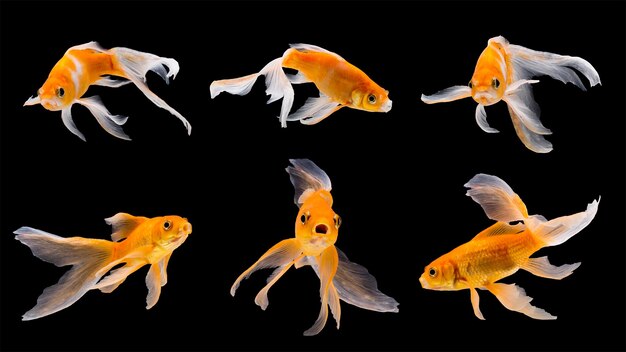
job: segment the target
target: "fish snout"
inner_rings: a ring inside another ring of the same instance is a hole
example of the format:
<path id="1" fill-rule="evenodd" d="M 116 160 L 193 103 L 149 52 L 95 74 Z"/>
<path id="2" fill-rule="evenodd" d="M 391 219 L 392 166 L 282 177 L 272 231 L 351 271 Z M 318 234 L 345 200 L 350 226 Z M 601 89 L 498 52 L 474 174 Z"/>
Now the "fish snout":
<path id="1" fill-rule="evenodd" d="M 391 110 L 392 106 L 392 100 L 388 99 L 381 105 L 381 111 L 384 112 L 389 112 Z"/>
<path id="2" fill-rule="evenodd" d="M 314 233 L 322 235 L 326 235 L 329 231 L 329 226 L 323 223 L 319 223 L 321 224 L 317 224 L 314 228 Z"/>
<path id="3" fill-rule="evenodd" d="M 429 289 L 430 287 L 430 286 L 426 279 L 422 276 L 419 279 L 420 285 L 421 283 L 422 288 Z"/>
<path id="4" fill-rule="evenodd" d="M 61 105 L 59 101 L 55 99 L 41 99 L 41 100 L 40 104 L 43 106 L 48 110 L 53 111 L 61 110 Z"/>
<path id="5" fill-rule="evenodd" d="M 187 222 L 182 226 L 181 230 L 185 235 L 191 234 L 192 230 L 192 226 L 191 223 Z"/>
<path id="6" fill-rule="evenodd" d="M 473 99 L 478 103 L 484 106 L 487 106 L 495 104 L 498 101 L 496 96 L 490 92 L 488 91 L 479 91 L 474 94 Z"/>

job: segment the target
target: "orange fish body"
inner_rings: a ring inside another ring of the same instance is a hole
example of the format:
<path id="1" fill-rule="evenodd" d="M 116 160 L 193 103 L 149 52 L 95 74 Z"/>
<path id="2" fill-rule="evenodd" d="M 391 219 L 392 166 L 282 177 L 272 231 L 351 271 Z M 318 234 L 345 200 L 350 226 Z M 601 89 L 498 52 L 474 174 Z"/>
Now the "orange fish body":
<path id="1" fill-rule="evenodd" d="M 338 55 L 320 47 L 306 44 L 293 44 L 281 57 L 270 62 L 258 73 L 234 79 L 217 80 L 211 83 L 210 89 L 212 98 L 225 91 L 231 94 L 245 95 L 250 91 L 257 78 L 261 75 L 265 75 L 267 88 L 266 93 L 271 96 L 269 103 L 283 98 L 280 119 L 282 127 L 286 127 L 286 121 L 299 121 L 304 124 L 316 124 L 344 106 L 356 109 L 373 112 L 387 112 L 391 110 L 392 102 L 388 96 L 388 92 L 373 81 L 361 70 Z M 301 108 L 293 114 L 289 114 L 294 98 L 294 93 L 292 84 L 313 82 L 320 91 L 320 98 L 309 98 Z M 289 76 L 284 73 L 283 68 L 288 68 L 298 70 L 298 74 Z"/>
<path id="2" fill-rule="evenodd" d="M 484 319 L 479 307 L 479 297 L 476 289 L 486 289 L 493 293 L 506 308 L 520 312 L 536 319 L 556 319 L 556 317 L 539 308 L 530 305 L 531 298 L 526 295 L 523 289 L 513 284 L 509 285 L 497 282 L 521 269 L 538 276 L 554 279 L 561 279 L 570 275 L 581 263 L 558 266 L 549 263 L 547 257 L 531 258 L 532 254 L 544 247 L 557 245 L 567 240 L 587 226 L 595 217 L 599 201 L 595 201 L 588 205 L 587 210 L 573 215 L 560 217 L 549 221 L 538 215 L 529 216 L 523 202 L 504 181 L 494 176 L 479 174 L 467 183 L 465 187 L 470 187 L 468 194 L 482 206 L 488 216 L 498 222 L 477 235 L 470 241 L 461 245 L 427 265 L 419 280 L 423 288 L 435 290 L 451 291 L 469 289 L 471 294 L 471 300 L 475 315 L 480 319 Z"/>
<path id="3" fill-rule="evenodd" d="M 295 202 L 300 208 L 295 225 L 295 238 L 283 240 L 271 248 L 255 263 L 240 275 L 231 287 L 231 295 L 234 295 L 241 281 L 257 270 L 264 268 L 277 267 L 264 288 L 260 290 L 255 299 L 255 303 L 265 310 L 269 304 L 267 295 L 270 288 L 292 266 L 299 267 L 311 265 L 320 279 L 320 294 L 322 303 L 319 315 L 312 327 L 305 331 L 305 335 L 317 335 L 325 325 L 328 315 L 329 306 L 339 328 L 341 312 L 340 299 L 362 308 L 382 312 L 398 312 L 397 302 L 392 298 L 385 295 L 378 290 L 376 280 L 364 267 L 349 261 L 345 254 L 335 247 L 342 218 L 332 210 L 333 199 L 330 193 L 331 184 L 327 174 L 308 159 L 295 159 L 290 162 L 295 166 L 286 169 L 296 190 Z"/>
<path id="4" fill-rule="evenodd" d="M 76 127 L 72 119 L 71 112 L 72 105 L 77 103 L 87 107 L 104 129 L 111 134 L 122 139 L 130 139 L 123 131 L 121 127 L 127 120 L 125 116 L 112 115 L 97 96 L 83 98 L 89 87 L 95 85 L 111 87 L 115 88 L 132 82 L 156 105 L 167 110 L 181 120 L 190 133 L 191 127 L 187 120 L 179 113 L 152 92 L 145 83 L 147 71 L 154 71 L 169 83 L 169 77 L 175 77 L 179 69 L 178 63 L 173 59 L 159 57 L 155 55 L 126 48 L 113 48 L 109 50 L 102 49 L 95 41 L 81 45 L 75 46 L 67 50 L 63 57 L 55 64 L 47 79 L 38 91 L 36 96 L 27 100 L 24 105 L 31 105 L 40 104 L 49 111 L 62 111 L 62 119 L 67 128 L 81 139 L 85 140 L 84 136 Z M 117 76 L 126 80 L 113 80 L 106 76 Z"/>
<path id="5" fill-rule="evenodd" d="M 167 266 L 172 252 L 184 242 L 193 229 L 185 217 L 169 216 L 151 218 L 137 217 L 124 213 L 119 213 L 105 221 L 113 226 L 112 241 L 79 237 L 64 238 L 28 227 L 22 227 L 15 231 L 16 239 L 29 247 L 35 256 L 59 266 L 72 265 L 72 269 L 68 271 L 56 285 L 46 288 L 39 298 L 36 306 L 24 314 L 23 320 L 37 319 L 59 311 L 70 306 L 89 290 L 98 289 L 105 293 L 110 293 L 122 283 L 132 273 L 147 264 L 152 265 L 145 280 L 149 290 L 147 301 L 147 310 L 158 302 L 161 289 L 167 282 Z M 120 263 L 125 265 L 114 270 L 109 271 Z"/>
<path id="6" fill-rule="evenodd" d="M 536 51 L 517 45 L 510 44 L 503 36 L 490 38 L 488 44 L 479 57 L 472 78 L 467 86 L 453 86 L 429 96 L 422 95 L 421 100 L 428 104 L 454 101 L 471 96 L 478 103 L 475 114 L 477 125 L 487 133 L 497 133 L 498 131 L 488 125 L 485 106 L 493 105 L 502 100 L 507 104 L 514 127 L 519 138 L 528 149 L 538 153 L 546 153 L 552 151 L 552 144 L 542 136 L 551 134 L 550 130 L 543 126 L 539 118 L 540 110 L 533 98 L 531 84 L 538 83 L 538 80 L 531 80 L 532 77 L 546 75 L 566 83 L 572 83 L 583 90 L 587 90 L 574 70 L 580 71 L 588 80 L 592 87 L 600 83 L 600 78 L 594 67 L 588 62 L 581 58 Z"/>

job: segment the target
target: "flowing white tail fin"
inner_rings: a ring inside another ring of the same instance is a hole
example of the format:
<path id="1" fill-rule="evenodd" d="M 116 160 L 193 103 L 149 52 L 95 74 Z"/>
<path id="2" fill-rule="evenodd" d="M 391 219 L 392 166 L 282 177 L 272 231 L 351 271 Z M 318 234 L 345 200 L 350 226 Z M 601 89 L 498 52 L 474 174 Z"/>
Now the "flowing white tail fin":
<path id="1" fill-rule="evenodd" d="M 146 84 L 146 75 L 150 70 L 160 75 L 169 85 L 169 77 L 175 78 L 179 70 L 179 64 L 175 59 L 161 57 L 148 53 L 138 51 L 127 48 L 119 47 L 109 50 L 117 59 L 119 65 L 118 69 L 125 73 L 126 77 L 136 85 L 155 105 L 168 111 L 181 120 L 187 129 L 189 135 L 191 132 L 191 125 L 183 116 L 150 90 Z"/>
<path id="2" fill-rule="evenodd" d="M 14 232 L 17 236 L 15 238 L 30 248 L 35 256 L 43 260 L 59 266 L 73 265 L 71 269 L 62 276 L 58 283 L 45 289 L 37 301 L 37 305 L 23 315 L 23 320 L 30 320 L 40 318 L 59 311 L 72 305 L 88 291 L 93 288 L 100 278 L 114 265 L 112 258 L 114 243 L 106 240 L 89 239 L 78 237 L 64 238 L 39 230 L 27 227 L 22 227 Z"/>

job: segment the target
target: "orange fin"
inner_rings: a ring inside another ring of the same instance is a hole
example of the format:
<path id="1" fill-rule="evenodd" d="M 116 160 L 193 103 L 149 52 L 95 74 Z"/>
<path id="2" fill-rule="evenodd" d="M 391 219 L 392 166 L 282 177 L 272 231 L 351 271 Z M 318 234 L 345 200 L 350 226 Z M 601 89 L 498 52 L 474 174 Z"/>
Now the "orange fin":
<path id="1" fill-rule="evenodd" d="M 145 217 L 136 217 L 126 213 L 118 213 L 111 217 L 105 219 L 105 222 L 113 227 L 113 232 L 111 236 L 113 241 L 116 242 L 121 240 L 125 238 L 134 230 L 141 224 L 149 219 Z"/>
<path id="2" fill-rule="evenodd" d="M 477 239 L 492 236 L 502 235 L 517 234 L 524 231 L 526 228 L 525 224 L 521 223 L 518 223 L 514 225 L 510 225 L 509 223 L 503 222 L 498 222 L 476 235 L 473 239 Z"/>
<path id="3" fill-rule="evenodd" d="M 555 279 L 559 280 L 564 278 L 572 274 L 574 270 L 580 266 L 580 262 L 572 264 L 567 264 L 559 266 L 555 266 L 551 264 L 546 256 L 542 257 L 534 258 L 528 258 L 527 262 L 521 265 L 520 264 L 520 268 L 525 270 L 537 276 L 551 279 Z"/>
<path id="4" fill-rule="evenodd" d="M 336 272 L 338 264 L 338 254 L 334 245 L 331 245 L 322 252 L 319 256 L 315 258 L 319 270 L 320 286 L 321 308 L 318 317 L 313 325 L 309 329 L 304 332 L 304 336 L 310 336 L 317 335 L 322 330 L 326 323 L 328 315 L 329 295 L 329 290 L 332 286 L 332 282 Z M 332 308 L 333 304 L 336 311 L 337 308 L 336 300 L 334 303 L 330 303 Z M 334 318 L 338 319 L 338 313 Z"/>
<path id="5" fill-rule="evenodd" d="M 471 301 L 474 313 L 479 319 L 484 320 L 485 320 L 479 307 L 479 296 L 477 291 L 474 287 L 470 287 L 471 299 Z"/>

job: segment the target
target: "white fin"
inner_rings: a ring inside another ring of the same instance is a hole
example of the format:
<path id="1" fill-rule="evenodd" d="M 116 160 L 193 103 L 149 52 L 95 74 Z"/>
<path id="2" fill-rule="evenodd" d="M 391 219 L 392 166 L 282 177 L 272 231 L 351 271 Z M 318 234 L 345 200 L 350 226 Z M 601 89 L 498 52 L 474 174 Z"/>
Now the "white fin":
<path id="1" fill-rule="evenodd" d="M 545 246 L 556 246 L 566 241 L 586 227 L 594 218 L 597 212 L 600 199 L 588 204 L 586 211 L 577 213 L 572 215 L 559 217 L 546 222 L 536 217 L 529 218 L 526 224 L 536 238 L 545 243 Z"/>
<path id="2" fill-rule="evenodd" d="M 112 79 L 108 77 L 101 77 L 100 79 L 93 83 L 91 84 L 94 85 L 109 87 L 116 88 L 131 83 L 131 81 L 129 80 L 122 80 Z"/>
<path id="3" fill-rule="evenodd" d="M 175 78 L 179 70 L 179 64 L 175 59 L 160 57 L 155 55 L 126 48 L 118 47 L 110 50 L 116 57 L 120 65 L 120 69 L 125 73 L 127 78 L 135 84 L 144 94 L 148 99 L 152 101 L 155 105 L 168 111 L 179 119 L 185 126 L 189 135 L 191 132 L 191 125 L 180 113 L 171 107 L 164 101 L 149 89 L 145 83 L 147 71 L 152 71 L 158 74 L 169 84 L 169 77 Z M 165 69 L 166 65 L 168 69 Z"/>
<path id="4" fill-rule="evenodd" d="M 522 222 L 512 225 L 506 222 L 498 221 L 493 225 L 477 234 L 473 239 L 478 239 L 486 237 L 513 234 L 517 234 L 524 231 L 526 228 L 525 224 Z"/>
<path id="5" fill-rule="evenodd" d="M 269 304 L 268 295 L 268 291 L 288 270 L 294 263 L 294 259 L 276 268 L 268 279 L 265 287 L 259 291 L 255 299 L 255 303 L 263 310 L 265 310 Z"/>
<path id="6" fill-rule="evenodd" d="M 104 293 L 110 293 L 122 284 L 128 276 L 145 265 L 145 261 L 139 260 L 135 260 L 127 263 L 122 267 L 111 271 L 108 275 L 102 278 L 92 289 L 98 289 Z"/>
<path id="7" fill-rule="evenodd" d="M 552 133 L 550 130 L 543 126 L 540 120 L 540 109 L 533 97 L 531 87 L 530 85 L 522 85 L 504 95 L 503 100 L 507 103 L 509 110 L 513 110 L 525 127 L 536 134 L 547 135 Z"/>
<path id="8" fill-rule="evenodd" d="M 116 242 L 125 238 L 142 223 L 149 219 L 145 217 L 136 217 L 129 214 L 120 212 L 111 217 L 105 219 L 106 224 L 112 225 L 113 231 L 111 236 L 113 241 Z"/>
<path id="9" fill-rule="evenodd" d="M 105 53 L 108 51 L 107 50 L 103 48 L 96 41 L 92 41 L 87 43 L 74 46 L 66 50 L 65 54 L 73 50 L 89 50 L 87 49 L 93 50 L 99 52 Z"/>
<path id="10" fill-rule="evenodd" d="M 25 106 L 30 106 L 34 105 L 39 104 L 41 103 L 40 98 L 38 95 L 36 96 L 32 96 L 22 105 Z"/>
<path id="11" fill-rule="evenodd" d="M 343 61 L 346 61 L 342 57 L 335 53 L 321 47 L 313 45 L 301 43 L 296 43 L 298 44 L 290 44 L 290 47 L 299 51 L 304 52 L 320 52 L 333 55 Z"/>
<path id="12" fill-rule="evenodd" d="M 513 284 L 494 283 L 486 286 L 487 289 L 496 296 L 501 303 L 508 309 L 522 313 L 534 319 L 547 320 L 552 320 L 558 317 L 553 316 L 544 310 L 531 305 L 529 302 L 533 299 L 526 295 L 524 290 L 520 287 Z"/>
<path id="13" fill-rule="evenodd" d="M 555 279 L 559 280 L 564 278 L 572 274 L 575 269 L 579 267 L 581 263 L 568 264 L 560 266 L 555 266 L 551 264 L 546 256 L 543 257 L 535 258 L 528 258 L 527 262 L 521 265 L 520 264 L 520 268 L 525 270 L 537 276 L 551 279 Z"/>
<path id="14" fill-rule="evenodd" d="M 477 123 L 482 130 L 488 133 L 496 133 L 500 132 L 496 129 L 490 127 L 487 121 L 487 117 L 484 106 L 482 104 L 478 104 L 476 110 L 475 116 L 476 120 Z"/>
<path id="15" fill-rule="evenodd" d="M 476 317 L 482 320 L 486 320 L 485 319 L 480 310 L 479 304 L 480 300 L 479 295 L 477 291 L 474 287 L 470 287 L 471 301 L 474 313 Z"/>
<path id="16" fill-rule="evenodd" d="M 314 191 L 323 190 L 331 191 L 331 182 L 327 174 L 314 163 L 308 159 L 289 159 L 293 166 L 288 166 L 285 170 L 289 173 L 290 179 L 295 189 L 294 201 L 299 207 L 304 201 L 303 196 L 305 192 L 310 189 Z"/>
<path id="17" fill-rule="evenodd" d="M 452 86 L 429 96 L 422 94 L 421 99 L 424 103 L 429 104 L 448 102 L 466 98 L 471 96 L 471 89 L 467 86 Z"/>
<path id="18" fill-rule="evenodd" d="M 52 314 L 70 306 L 91 289 L 101 277 L 98 273 L 111 267 L 111 257 L 113 250 L 113 243 L 109 241 L 77 237 L 65 238 L 27 227 L 22 227 L 14 232 L 17 236 L 15 238 L 30 248 L 34 256 L 58 266 L 73 265 L 73 267 L 62 276 L 58 283 L 47 288 L 43 292 L 37 299 L 37 305 L 23 315 L 23 320 L 30 320 L 40 318 Z"/>
<path id="19" fill-rule="evenodd" d="M 238 95 L 245 95 L 249 93 L 260 74 L 256 73 L 242 77 L 233 79 L 229 79 L 217 80 L 213 81 L 210 86 L 210 93 L 212 99 L 221 93 L 225 91 L 231 94 Z"/>
<path id="20" fill-rule="evenodd" d="M 148 293 L 146 301 L 147 303 L 146 309 L 150 309 L 157 303 L 160 296 L 161 290 L 161 277 L 160 266 L 157 262 L 157 264 L 152 264 L 146 277 L 146 285 L 148 289 Z"/>
<path id="21" fill-rule="evenodd" d="M 297 74 L 293 75 L 287 75 L 288 79 L 289 80 L 291 84 L 298 84 L 309 83 L 313 82 L 309 80 L 303 73 L 299 72 Z"/>
<path id="22" fill-rule="evenodd" d="M 128 117 L 117 115 L 112 115 L 103 104 L 98 96 L 93 96 L 91 97 L 83 98 L 76 100 L 76 102 L 88 108 L 89 110 L 95 117 L 103 129 L 115 137 L 126 140 L 130 140 L 129 136 L 125 134 L 123 130 L 120 126 L 122 125 L 127 121 Z"/>
<path id="23" fill-rule="evenodd" d="M 308 98 L 304 105 L 295 112 L 287 117 L 287 121 L 295 121 L 300 120 L 304 124 L 310 125 L 318 123 L 342 107 L 339 103 L 332 101 L 328 96 L 321 96 L 317 98 Z"/>
<path id="24" fill-rule="evenodd" d="M 161 285 L 164 286 L 166 285 L 168 280 L 167 271 L 167 267 L 172 254 L 173 253 L 170 253 L 164 257 L 159 263 L 161 274 Z M 187 237 L 189 236 L 185 236 L 185 238 Z"/>
<path id="25" fill-rule="evenodd" d="M 508 106 L 508 108 L 516 133 L 518 137 L 527 148 L 532 151 L 538 153 L 546 153 L 551 152 L 553 148 L 551 143 L 545 139 L 542 135 L 535 133 L 531 131 L 524 125 L 519 117 L 511 107 L 512 106 Z"/>
<path id="26" fill-rule="evenodd" d="M 320 289 L 321 307 L 318 317 L 312 326 L 304 332 L 304 336 L 310 336 L 317 335 L 322 330 L 326 323 L 328 315 L 329 295 L 328 290 L 332 287 L 332 283 L 338 264 L 338 254 L 334 245 L 331 245 L 324 250 L 319 256 L 315 257 L 316 265 L 318 266 L 320 283 Z"/>
<path id="27" fill-rule="evenodd" d="M 71 104 L 70 106 L 62 110 L 62 115 L 61 113 L 62 120 L 67 129 L 80 138 L 81 140 L 86 141 L 86 139 L 84 136 L 78 129 L 73 121 L 71 113 Z"/>
<path id="28" fill-rule="evenodd" d="M 488 217 L 493 220 L 507 222 L 522 220 L 528 217 L 526 206 L 519 197 L 504 181 L 495 176 L 483 174 L 478 174 L 469 181 L 463 186 L 470 188 L 465 195 L 472 197 L 473 200 L 480 204 Z"/>
<path id="29" fill-rule="evenodd" d="M 572 83 L 584 91 L 585 87 L 576 73 L 573 69 L 579 70 L 588 80 L 591 86 L 601 84 L 599 75 L 593 66 L 587 61 L 582 58 L 537 51 L 533 50 L 517 45 L 509 45 L 508 50 L 511 55 L 516 77 L 514 79 L 525 78 L 529 78 L 534 76 L 547 75 L 564 83 Z"/>
<path id="30" fill-rule="evenodd" d="M 341 312 L 340 297 L 334 285 L 334 278 L 333 281 L 329 286 L 328 293 L 329 297 L 328 302 L 332 315 L 336 322 L 336 327 L 338 330 L 340 326 Z"/>

